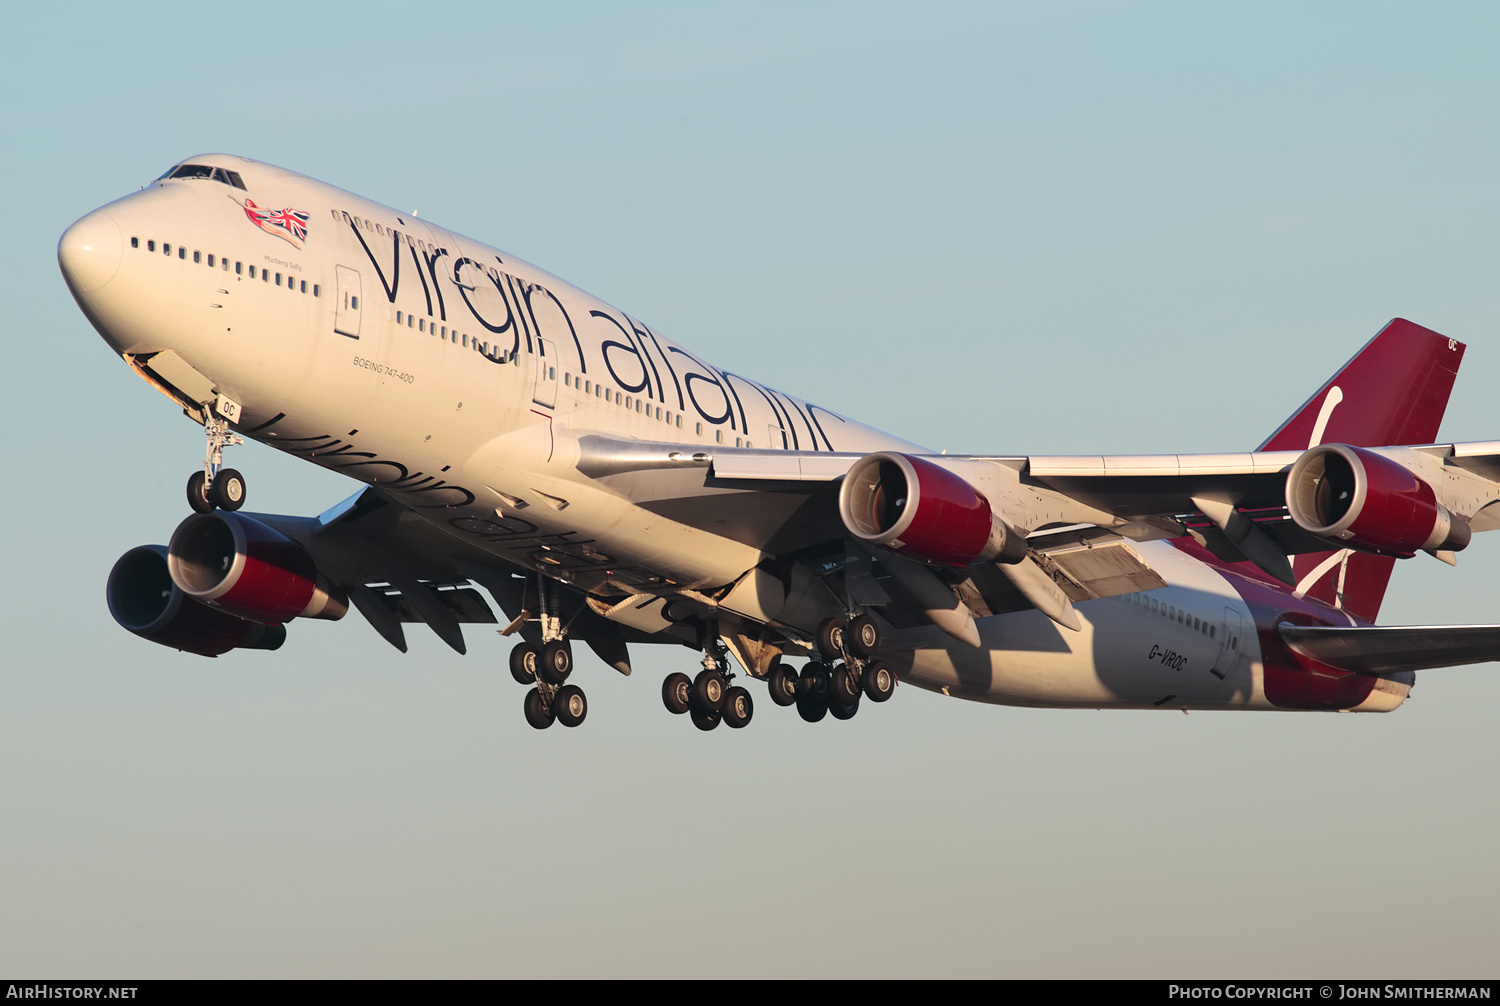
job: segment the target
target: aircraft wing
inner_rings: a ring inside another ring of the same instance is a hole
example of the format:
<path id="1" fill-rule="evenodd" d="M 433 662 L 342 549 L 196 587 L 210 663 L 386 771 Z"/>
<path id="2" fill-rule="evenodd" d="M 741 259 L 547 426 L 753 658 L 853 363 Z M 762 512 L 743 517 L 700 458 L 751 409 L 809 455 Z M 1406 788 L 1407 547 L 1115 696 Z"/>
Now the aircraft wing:
<path id="1" fill-rule="evenodd" d="M 1290 648 L 1298 653 L 1337 668 L 1378 676 L 1413 670 L 1453 666 L 1500 660 L 1500 625 L 1405 626 L 1353 627 L 1304 626 L 1281 622 L 1277 631 Z"/>
<path id="2" fill-rule="evenodd" d="M 541 605 L 535 595 L 535 579 L 497 556 L 425 522 L 375 488 L 365 488 L 315 519 L 245 513 L 302 544 L 327 576 L 348 589 L 349 600 L 379 634 L 399 650 L 407 651 L 402 623 L 425 622 L 449 647 L 464 653 L 461 623 L 500 623 L 473 583 L 483 586 L 508 617 L 503 634 L 516 633 L 539 645 L 542 636 L 534 617 Z M 681 642 L 604 619 L 580 596 L 568 595 L 560 598 L 562 617 L 570 623 L 574 636 L 586 642 L 606 663 L 629 675 L 628 642 Z"/>
<path id="3" fill-rule="evenodd" d="M 1024 536 L 1029 560 L 1016 565 L 979 564 L 943 579 L 974 616 L 1033 606 L 1069 626 L 1071 602 L 1150 588 L 1162 582 L 1128 543 L 1190 535 L 1225 562 L 1251 562 L 1289 585 L 1296 583 L 1288 556 L 1332 551 L 1339 544 L 1306 531 L 1288 512 L 1288 477 L 1303 451 L 1263 451 L 1242 453 L 1129 456 L 905 456 L 959 476 L 988 499 L 996 512 Z M 685 524 L 728 536 L 775 556 L 832 549 L 850 535 L 838 512 L 839 482 L 866 454 L 714 448 L 585 436 L 579 439 L 577 469 L 641 506 Z M 1446 501 L 1470 531 L 1500 528 L 1500 468 L 1500 442 L 1361 449 L 1366 460 L 1410 473 L 1440 487 Z M 906 582 L 908 601 L 929 618 L 945 596 L 931 585 Z M 904 580 L 932 579 L 910 567 Z M 960 639 L 971 636 L 967 625 L 953 625 Z M 904 565 L 898 558 L 883 567 L 896 572 Z"/>

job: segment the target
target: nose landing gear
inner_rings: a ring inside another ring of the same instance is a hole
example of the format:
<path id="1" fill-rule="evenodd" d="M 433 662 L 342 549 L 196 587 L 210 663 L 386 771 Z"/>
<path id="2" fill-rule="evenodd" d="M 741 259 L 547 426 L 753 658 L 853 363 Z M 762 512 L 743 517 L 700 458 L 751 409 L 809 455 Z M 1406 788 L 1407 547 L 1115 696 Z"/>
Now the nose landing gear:
<path id="1" fill-rule="evenodd" d="M 205 420 L 206 447 L 203 470 L 194 472 L 187 482 L 186 492 L 189 505 L 196 512 L 207 513 L 216 508 L 228 511 L 238 510 L 244 503 L 246 496 L 245 480 L 237 470 L 222 467 L 222 453 L 225 447 L 244 444 L 244 439 L 230 432 L 229 421 L 209 411 Z"/>

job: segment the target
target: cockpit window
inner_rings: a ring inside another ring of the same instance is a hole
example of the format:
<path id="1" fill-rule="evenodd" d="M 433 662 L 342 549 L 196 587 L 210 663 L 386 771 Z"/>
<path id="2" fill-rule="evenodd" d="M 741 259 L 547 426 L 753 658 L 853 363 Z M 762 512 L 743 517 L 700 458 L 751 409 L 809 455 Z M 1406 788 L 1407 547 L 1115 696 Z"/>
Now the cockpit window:
<path id="1" fill-rule="evenodd" d="M 246 186 L 238 172 L 206 165 L 183 164 L 170 169 L 157 180 L 174 179 L 191 179 L 198 178 L 214 180 L 244 190 Z"/>

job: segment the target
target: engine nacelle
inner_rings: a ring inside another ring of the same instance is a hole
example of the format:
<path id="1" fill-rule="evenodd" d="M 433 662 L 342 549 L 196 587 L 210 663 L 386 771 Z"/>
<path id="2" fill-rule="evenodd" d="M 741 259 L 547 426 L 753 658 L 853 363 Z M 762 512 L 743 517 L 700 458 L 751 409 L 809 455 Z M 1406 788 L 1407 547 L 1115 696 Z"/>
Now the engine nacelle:
<path id="1" fill-rule="evenodd" d="M 278 623 L 297 617 L 340 619 L 347 611 L 347 599 L 321 579 L 312 558 L 303 547 L 262 522 L 238 513 L 219 510 L 187 517 L 172 535 L 168 561 L 172 582 L 191 598 L 259 622 Z"/>
<path id="2" fill-rule="evenodd" d="M 840 493 L 840 514 L 847 529 L 855 537 L 929 562 L 952 566 L 965 566 L 979 561 L 1020 562 L 1026 555 L 1026 540 L 994 514 L 986 497 L 963 478 L 923 458 L 891 452 L 879 452 L 856 461 L 844 479 Z"/>
<path id="3" fill-rule="evenodd" d="M 1314 446 L 1304 453 L 1292 467 L 1285 486 L 1288 510 L 1295 523 L 1310 533 L 1359 550 L 1409 557 L 1419 550 L 1460 550 L 1467 546 L 1472 535 L 1466 521 L 1437 502 L 1432 487 L 1399 462 L 1369 450 L 1340 444 Z"/>
<path id="4" fill-rule="evenodd" d="M 160 545 L 142 545 L 127 551 L 116 563 L 107 580 L 106 597 L 110 613 L 121 626 L 146 639 L 173 648 L 212 657 L 236 648 L 278 649 L 287 635 L 282 625 L 267 625 L 204 605 L 186 596 L 172 581 L 168 568 L 168 548 Z"/>

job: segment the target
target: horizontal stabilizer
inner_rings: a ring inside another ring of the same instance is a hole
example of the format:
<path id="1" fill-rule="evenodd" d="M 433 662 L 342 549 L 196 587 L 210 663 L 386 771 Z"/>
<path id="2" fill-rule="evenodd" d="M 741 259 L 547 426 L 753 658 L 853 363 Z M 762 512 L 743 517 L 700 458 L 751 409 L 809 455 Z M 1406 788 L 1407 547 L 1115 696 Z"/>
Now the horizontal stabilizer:
<path id="1" fill-rule="evenodd" d="M 1295 652 L 1337 668 L 1373 675 L 1382 675 L 1411 670 L 1461 665 L 1500 660 L 1500 625 L 1349 627 L 1301 626 L 1283 622 L 1277 626 L 1282 639 Z"/>

